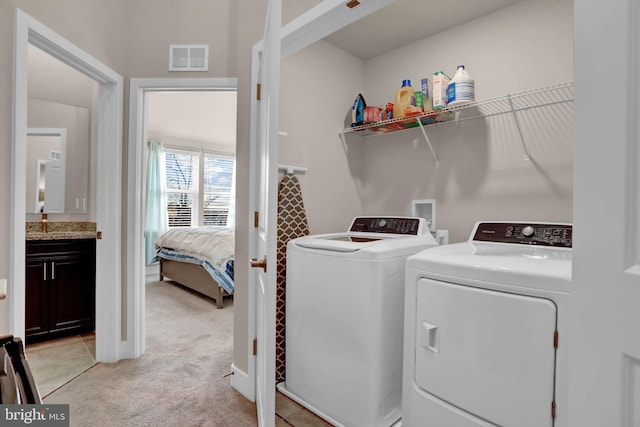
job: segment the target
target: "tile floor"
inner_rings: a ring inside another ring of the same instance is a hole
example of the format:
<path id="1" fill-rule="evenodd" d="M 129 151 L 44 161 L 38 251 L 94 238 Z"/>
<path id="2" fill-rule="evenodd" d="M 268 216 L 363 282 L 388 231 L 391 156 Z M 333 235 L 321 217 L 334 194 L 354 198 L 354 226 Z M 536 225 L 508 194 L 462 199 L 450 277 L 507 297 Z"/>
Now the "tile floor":
<path id="1" fill-rule="evenodd" d="M 95 355 L 95 333 L 88 333 L 34 344 L 30 344 L 25 347 L 25 351 L 28 362 L 42 398 L 68 382 L 96 364 Z"/>
<path id="2" fill-rule="evenodd" d="M 328 423 L 321 418 L 310 412 L 300 405 L 279 392 L 276 392 L 276 427 L 286 426 L 303 427 L 331 427 L 331 424 Z"/>
<path id="3" fill-rule="evenodd" d="M 84 372 L 96 364 L 95 357 L 95 334 L 85 334 L 39 343 L 27 345 L 25 350 L 28 362 L 39 389 L 42 399 L 46 396 Z M 330 427 L 331 425 L 292 400 L 276 391 L 276 427 Z"/>

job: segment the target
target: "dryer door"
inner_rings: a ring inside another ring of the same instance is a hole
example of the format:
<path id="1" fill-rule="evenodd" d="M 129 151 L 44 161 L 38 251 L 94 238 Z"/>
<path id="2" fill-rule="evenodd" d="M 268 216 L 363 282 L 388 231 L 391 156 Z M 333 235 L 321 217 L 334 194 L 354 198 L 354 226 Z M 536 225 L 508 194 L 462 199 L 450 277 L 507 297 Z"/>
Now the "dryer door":
<path id="1" fill-rule="evenodd" d="M 554 333 L 556 329 L 556 306 L 551 300 L 483 289 L 420 278 L 417 288 L 417 321 L 415 382 L 422 389 L 445 401 L 486 421 L 503 426 L 535 427 L 552 426 L 552 403 L 554 399 L 554 383 L 555 361 Z"/>

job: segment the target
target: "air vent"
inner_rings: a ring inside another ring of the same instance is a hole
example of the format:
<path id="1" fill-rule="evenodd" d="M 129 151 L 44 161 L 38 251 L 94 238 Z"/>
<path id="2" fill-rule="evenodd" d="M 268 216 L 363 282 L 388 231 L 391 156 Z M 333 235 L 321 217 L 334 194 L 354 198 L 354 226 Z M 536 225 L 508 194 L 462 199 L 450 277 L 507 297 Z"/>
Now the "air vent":
<path id="1" fill-rule="evenodd" d="M 52 150 L 50 150 L 50 160 L 61 160 L 61 152 Z"/>
<path id="2" fill-rule="evenodd" d="M 169 71 L 208 71 L 208 45 L 170 45 Z"/>

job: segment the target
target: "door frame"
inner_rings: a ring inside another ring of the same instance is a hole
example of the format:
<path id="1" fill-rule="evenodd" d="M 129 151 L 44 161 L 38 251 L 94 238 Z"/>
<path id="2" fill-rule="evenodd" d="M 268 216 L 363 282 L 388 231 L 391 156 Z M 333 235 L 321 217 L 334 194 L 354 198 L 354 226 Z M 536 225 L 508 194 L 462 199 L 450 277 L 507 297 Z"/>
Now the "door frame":
<path id="1" fill-rule="evenodd" d="M 343 0 L 324 0 L 280 29 L 280 52 L 281 60 L 318 41 L 330 34 L 393 2 L 393 0 L 372 0 L 349 9 Z M 249 283 L 248 300 L 248 326 L 247 347 L 249 361 L 246 376 L 238 370 L 234 370 L 233 386 L 251 400 L 255 402 L 257 391 L 257 375 L 258 353 L 265 355 L 275 355 L 275 345 L 266 339 L 268 346 L 256 339 L 260 318 L 259 313 L 266 308 L 258 306 L 258 291 L 256 285 L 258 274 L 247 264 Z M 258 137 L 257 120 L 257 86 L 259 78 L 259 69 L 265 42 L 264 38 L 253 46 L 252 52 L 251 109 L 250 150 L 251 166 L 254 171 L 254 161 L 258 154 L 256 150 Z M 255 249 L 254 239 L 250 238 L 249 253 L 257 256 Z M 250 197 L 250 211 L 256 211 L 255 201 Z M 266 162 L 271 165 L 277 165 L 277 159 L 270 159 Z M 250 194 L 254 194 L 256 185 L 252 180 Z M 266 314 L 265 318 L 275 317 L 275 312 Z M 267 405 L 272 405 L 271 396 L 267 396 Z M 257 340 L 257 347 L 254 352 L 254 344 Z M 263 420 L 269 424 L 274 420 Z M 275 381 L 275 362 L 273 380 Z M 260 82 L 264 85 L 272 82 Z M 277 170 L 271 174 L 277 176 Z M 268 17 L 265 25 L 269 25 Z M 275 392 L 275 382 L 272 386 Z"/>
<path id="2" fill-rule="evenodd" d="M 128 285 L 126 291 L 127 308 L 126 319 L 127 346 L 123 351 L 126 357 L 135 358 L 141 356 L 145 350 L 145 261 L 145 251 L 144 238 L 146 211 L 146 135 L 147 93 L 152 92 L 191 91 L 237 91 L 237 78 L 131 78 L 130 83 L 129 106 L 129 129 L 127 203 L 127 257 L 126 276 Z"/>
<path id="3" fill-rule="evenodd" d="M 11 194 L 10 277 L 12 288 L 10 295 L 10 331 L 15 336 L 25 338 L 25 214 L 26 180 L 23 166 L 26 162 L 28 65 L 27 57 L 28 44 L 32 44 L 48 54 L 84 74 L 99 83 L 96 188 L 96 223 L 103 236 L 96 247 L 96 360 L 103 362 L 114 362 L 120 359 L 121 335 L 121 236 L 122 190 L 121 181 L 122 157 L 123 77 L 67 40 L 16 7 L 14 18 L 14 53 L 12 143 L 12 179 Z"/>

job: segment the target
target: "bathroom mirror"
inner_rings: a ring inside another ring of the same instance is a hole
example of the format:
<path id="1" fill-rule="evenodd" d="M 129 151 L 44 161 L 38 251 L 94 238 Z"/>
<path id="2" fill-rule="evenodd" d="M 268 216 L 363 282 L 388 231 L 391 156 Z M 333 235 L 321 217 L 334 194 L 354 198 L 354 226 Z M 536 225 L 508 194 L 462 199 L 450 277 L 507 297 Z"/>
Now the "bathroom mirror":
<path id="1" fill-rule="evenodd" d="M 66 129 L 66 143 L 64 167 L 64 174 L 60 173 L 60 180 L 64 179 L 64 192 L 58 193 L 59 205 L 54 207 L 51 201 L 44 204 L 44 212 L 49 213 L 78 214 L 88 214 L 94 206 L 90 198 L 92 191 L 91 181 L 93 142 L 92 135 L 95 130 L 92 114 L 97 108 L 97 87 L 94 81 L 80 72 L 33 45 L 29 44 L 27 49 L 28 69 L 27 128 L 29 133 L 34 129 Z M 33 220 L 36 213 L 40 213 L 40 207 L 36 205 L 35 184 L 37 178 L 36 169 L 37 159 L 32 156 L 32 150 L 40 149 L 42 144 L 27 142 L 27 163 L 23 167 L 27 171 L 26 206 L 27 220 Z M 45 188 L 44 196 L 51 197 L 51 189 Z M 39 159 L 45 160 L 49 159 L 49 152 L 43 154 Z M 35 135 L 28 136 L 28 140 L 34 139 Z"/>
<path id="2" fill-rule="evenodd" d="M 63 213 L 65 208 L 65 192 L 67 130 L 63 128 L 29 128 L 27 134 L 27 198 L 26 213 Z"/>

